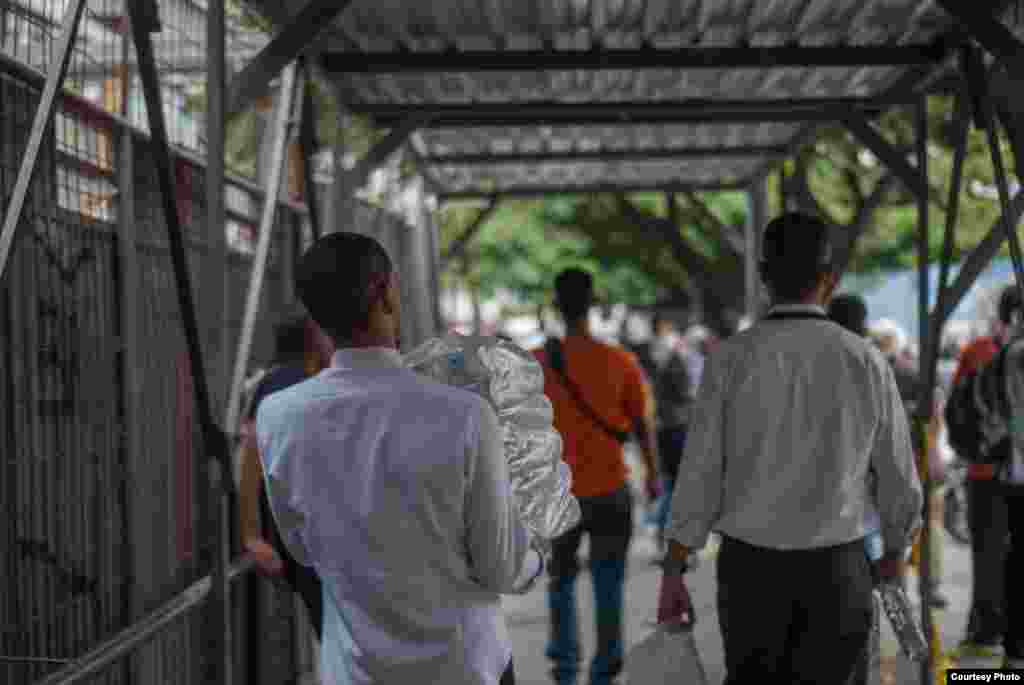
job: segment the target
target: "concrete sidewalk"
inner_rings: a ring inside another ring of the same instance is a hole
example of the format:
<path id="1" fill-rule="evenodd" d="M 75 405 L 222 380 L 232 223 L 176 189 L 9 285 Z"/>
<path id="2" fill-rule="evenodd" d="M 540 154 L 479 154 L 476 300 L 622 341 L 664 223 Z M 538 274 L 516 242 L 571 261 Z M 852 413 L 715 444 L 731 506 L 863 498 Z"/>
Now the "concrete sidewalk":
<path id="1" fill-rule="evenodd" d="M 508 627 L 513 644 L 517 682 L 523 685 L 550 685 L 549 662 L 544 655 L 549 630 L 546 585 L 542 581 L 529 595 L 504 598 Z M 625 634 L 627 649 L 645 638 L 654 630 L 660 569 L 652 563 L 656 556 L 656 548 L 652 536 L 638 520 L 630 557 L 626 589 Z M 711 685 L 718 685 L 724 681 L 724 656 L 715 607 L 716 586 L 714 557 L 717 548 L 711 544 L 702 557 L 704 563 L 687 578 L 696 609 L 698 620 L 695 637 Z M 969 549 L 946 538 L 942 589 L 950 601 L 948 610 L 933 612 L 945 652 L 953 650 L 962 638 L 966 620 L 971 581 Z M 883 619 L 881 654 L 883 663 L 880 685 L 919 683 L 918 668 L 900 655 L 898 644 L 887 622 Z M 587 572 L 580 574 L 577 594 L 583 643 L 583 658 L 580 685 L 586 685 L 586 668 L 595 651 L 593 587 Z M 910 596 L 917 609 L 917 578 L 911 573 L 908 582 Z M 586 556 L 586 543 L 580 554 Z"/>

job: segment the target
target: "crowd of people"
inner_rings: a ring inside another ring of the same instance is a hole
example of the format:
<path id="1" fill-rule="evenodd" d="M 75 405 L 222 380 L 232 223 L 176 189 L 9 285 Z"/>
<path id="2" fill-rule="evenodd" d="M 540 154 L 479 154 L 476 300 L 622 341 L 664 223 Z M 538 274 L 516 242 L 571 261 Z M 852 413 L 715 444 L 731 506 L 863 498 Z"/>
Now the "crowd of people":
<path id="1" fill-rule="evenodd" d="M 528 591 L 545 577 L 551 632 L 545 652 L 553 683 L 575 685 L 583 670 L 576 592 L 581 540 L 588 537 L 598 646 L 587 670 L 590 685 L 613 685 L 624 671 L 623 598 L 636 507 L 623 447 L 630 440 L 639 446 L 647 501 L 663 503 L 656 516 L 663 577 L 657 589 L 659 623 L 684 625 L 693 619 L 686 573 L 712 533 L 719 537 L 717 606 L 729 685 L 761 682 L 773 675 L 789 683 L 866 683 L 876 583 L 903 581 L 908 561 L 920 564 L 919 541 L 923 509 L 922 468 L 942 479 L 936 446 L 945 411 L 938 397 L 925 445 L 911 440 L 922 374 L 904 339 L 889 326 L 871 327 L 863 299 L 839 295 L 827 225 L 802 214 L 785 214 L 765 227 L 760 272 L 773 301 L 768 314 L 721 341 L 694 324 L 685 308 L 658 307 L 649 340 L 615 344 L 592 335 L 588 316 L 596 301 L 592 274 L 568 268 L 553 283 L 554 300 L 566 330 L 535 351 L 581 513 L 579 524 L 552 541 L 534 540 L 516 511 L 495 410 L 477 395 L 426 380 L 401 365 L 398 276 L 386 251 L 370 237 L 344 232 L 323 236 L 305 253 L 296 269 L 296 289 L 305 312 L 279 328 L 277 361 L 257 384 L 240 434 L 242 540 L 264 574 L 283 577 L 304 600 L 321 641 L 321 677 L 326 684 L 448 683 L 511 685 L 516 677 L 499 597 Z M 1009 485 L 980 467 L 972 471 L 971 518 L 975 570 L 974 607 L 966 641 L 987 647 L 1003 641 L 1008 664 L 1020 666 L 1019 600 L 1006 574 L 1020 572 L 1020 555 L 1001 553 L 1008 535 L 990 532 L 998 518 L 1008 531 Z M 995 339 L 970 345 L 963 353 L 958 376 L 979 377 L 1004 341 Z M 926 592 L 934 607 L 946 603 L 937 581 Z M 933 568 L 940 567 L 941 548 L 933 543 Z"/>

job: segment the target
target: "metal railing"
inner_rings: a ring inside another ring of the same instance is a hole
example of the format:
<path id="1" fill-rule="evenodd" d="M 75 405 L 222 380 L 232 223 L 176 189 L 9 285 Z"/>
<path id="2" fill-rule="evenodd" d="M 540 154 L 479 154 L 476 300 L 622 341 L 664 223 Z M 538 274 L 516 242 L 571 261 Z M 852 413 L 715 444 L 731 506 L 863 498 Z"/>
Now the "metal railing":
<path id="1" fill-rule="evenodd" d="M 137 622 L 119 632 L 60 670 L 40 681 L 37 685 L 75 685 L 113 665 L 116 661 L 131 654 L 191 611 L 200 607 L 209 595 L 212 587 L 211 576 L 206 576 L 194 583 L 184 591 Z M 228 580 L 233 582 L 252 570 L 254 565 L 251 559 L 244 558 L 233 563 L 228 570 Z"/>

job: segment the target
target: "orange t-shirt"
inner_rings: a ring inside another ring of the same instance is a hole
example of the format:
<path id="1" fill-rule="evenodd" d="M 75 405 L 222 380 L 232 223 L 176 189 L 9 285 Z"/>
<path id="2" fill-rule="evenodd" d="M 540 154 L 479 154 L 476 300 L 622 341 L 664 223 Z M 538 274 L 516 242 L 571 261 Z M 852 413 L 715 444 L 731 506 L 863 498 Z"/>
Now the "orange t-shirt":
<path id="1" fill-rule="evenodd" d="M 995 357 L 999 349 L 997 341 L 992 337 L 981 337 L 968 344 L 961 352 L 957 367 L 952 378 L 953 385 L 965 374 L 979 371 Z M 997 470 L 994 464 L 969 464 L 967 468 L 967 477 L 973 480 L 985 480 L 994 478 Z"/>
<path id="2" fill-rule="evenodd" d="M 649 394 L 645 388 L 645 375 L 635 355 L 625 350 L 585 336 L 571 335 L 563 339 L 563 356 L 565 360 L 566 372 L 590 407 L 609 425 L 623 431 L 632 431 L 638 421 L 648 413 Z M 562 436 L 564 447 L 564 459 L 570 467 L 573 476 L 572 493 L 580 497 L 592 497 L 612 493 L 626 483 L 629 472 L 624 460 L 622 446 L 582 410 L 564 385 L 557 373 L 548 367 L 545 352 L 541 349 L 533 352 L 545 369 L 545 392 L 554 407 L 554 426 Z"/>

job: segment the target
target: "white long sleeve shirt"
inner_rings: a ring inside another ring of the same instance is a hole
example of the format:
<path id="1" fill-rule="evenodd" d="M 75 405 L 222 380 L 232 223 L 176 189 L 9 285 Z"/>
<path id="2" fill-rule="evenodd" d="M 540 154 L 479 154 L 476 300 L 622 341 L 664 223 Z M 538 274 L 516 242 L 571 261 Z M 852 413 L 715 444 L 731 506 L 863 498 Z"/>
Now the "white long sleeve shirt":
<path id="1" fill-rule="evenodd" d="M 499 594 L 516 591 L 524 578 L 541 567 L 513 500 L 497 416 L 483 398 L 470 392 L 433 382 L 403 367 L 397 351 L 384 349 L 347 349 L 336 352 L 332 366 L 314 378 L 271 395 L 261 403 L 257 416 L 257 434 L 271 508 L 286 545 L 299 562 L 314 567 L 324 583 L 324 628 L 320 668 L 324 684 L 405 685 L 412 683 L 495 685 L 512 658 Z"/>
<path id="2" fill-rule="evenodd" d="M 906 417 L 891 366 L 869 342 L 829 321 L 820 319 L 765 320 L 719 344 L 707 360 L 687 440 L 682 468 L 675 486 L 668 537 L 695 550 L 703 546 L 711 529 L 757 546 L 778 549 L 804 549 L 838 545 L 862 538 L 869 532 L 865 520 L 870 510 L 869 470 L 876 472 L 876 506 L 887 551 L 903 552 L 921 524 L 922 492 L 914 461 Z M 820 307 L 786 306 L 775 310 L 824 314 Z"/>

